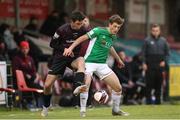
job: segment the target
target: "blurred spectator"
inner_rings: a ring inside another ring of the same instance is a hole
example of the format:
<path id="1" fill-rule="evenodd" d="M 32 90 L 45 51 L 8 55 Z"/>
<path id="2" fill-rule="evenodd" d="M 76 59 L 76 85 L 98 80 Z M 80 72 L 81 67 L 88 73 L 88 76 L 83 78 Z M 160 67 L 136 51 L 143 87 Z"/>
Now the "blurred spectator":
<path id="1" fill-rule="evenodd" d="M 34 61 L 32 57 L 28 55 L 30 49 L 29 44 L 27 41 L 24 41 L 20 42 L 20 50 L 18 54 L 13 58 L 12 65 L 14 75 L 15 77 L 15 71 L 18 70 L 22 70 L 24 74 L 26 83 L 28 87 L 33 88 L 43 89 L 43 87 L 41 87 L 39 83 L 40 83 L 41 79 L 40 75 L 37 72 L 35 66 Z M 32 98 L 30 99 L 26 99 L 28 98 L 24 99 L 27 100 L 24 102 L 27 102 L 27 105 L 32 104 Z M 37 104 L 38 102 L 38 98 L 40 98 L 40 94 L 36 93 L 34 93 L 37 103 L 36 101 Z M 14 85 L 16 89 L 17 87 L 17 83 L 14 79 Z M 40 107 L 38 103 L 37 108 L 38 107 Z M 32 94 L 28 95 L 30 94 L 27 95 L 29 96 Z"/>
<path id="2" fill-rule="evenodd" d="M 28 24 L 24 27 L 24 29 L 23 33 L 26 34 L 33 36 L 34 36 L 34 33 L 37 33 L 39 31 L 38 28 L 38 21 L 36 17 L 35 16 L 31 16 L 31 17 Z"/>
<path id="3" fill-rule="evenodd" d="M 1 24 L 0 29 L 2 35 L 4 39 L 4 41 L 7 46 L 7 48 L 10 59 L 15 55 L 13 54 L 16 54 L 17 49 L 17 45 L 15 41 L 14 42 L 14 37 L 12 31 L 11 32 L 12 28 L 10 25 L 6 24 Z"/>
<path id="4" fill-rule="evenodd" d="M 29 54 L 33 59 L 37 70 L 38 68 L 39 61 L 47 61 L 45 57 L 43 57 L 43 53 L 41 49 L 40 50 L 39 46 L 38 46 L 32 41 L 30 40 L 28 41 L 31 48 L 29 52 Z"/>
<path id="5" fill-rule="evenodd" d="M 18 46 L 22 40 L 23 41 L 25 38 L 24 34 L 21 29 L 17 30 L 14 30 L 13 33 L 14 37 L 14 41 L 15 41 Z"/>
<path id="6" fill-rule="evenodd" d="M 29 45 L 31 49 L 30 48 L 29 55 L 33 58 L 36 68 L 37 69 L 38 69 L 38 65 L 39 61 L 47 61 L 47 58 L 44 56 L 42 55 L 44 55 L 42 51 L 39 47 L 39 46 L 36 45 L 33 41 L 29 40 L 28 43 L 29 41 Z M 22 40 L 23 42 L 25 38 L 26 39 L 24 34 L 19 30 L 14 30 L 13 35 L 14 33 L 14 39 L 17 44 L 18 46 Z"/>
<path id="7" fill-rule="evenodd" d="M 165 69 L 165 65 L 166 66 L 169 54 L 169 47 L 167 42 L 165 38 L 161 36 L 161 32 L 160 27 L 158 24 L 153 24 L 151 28 L 151 36 L 150 36 L 145 39 L 142 51 L 143 53 L 143 69 L 146 70 L 146 99 L 147 104 L 152 104 L 154 99 L 155 99 L 155 104 L 161 104 L 161 87 L 163 79 L 163 73 Z M 151 99 L 152 95 L 151 94 L 153 89 L 155 90 L 153 99 Z"/>
<path id="8" fill-rule="evenodd" d="M 60 26 L 66 23 L 69 23 L 70 21 L 69 15 L 65 12 L 63 12 L 59 14 L 59 26 Z"/>
<path id="9" fill-rule="evenodd" d="M 3 37 L 0 36 L 0 61 L 4 61 L 9 62 L 9 57 L 7 51 L 7 47 L 4 41 Z"/>
<path id="10" fill-rule="evenodd" d="M 60 23 L 59 18 L 59 13 L 58 12 L 54 10 L 54 12 L 53 10 L 47 18 L 42 25 L 40 29 L 40 33 L 44 34 L 48 36 L 53 36 L 56 31 L 56 30 L 59 26 L 59 21 Z"/>
<path id="11" fill-rule="evenodd" d="M 141 104 L 145 101 L 143 101 L 145 97 L 145 71 L 143 70 L 142 63 L 142 54 L 138 53 L 140 54 L 135 55 L 133 58 L 131 63 L 129 64 L 131 64 L 132 80 L 136 85 L 136 94 L 134 95 L 137 102 Z"/>
<path id="12" fill-rule="evenodd" d="M 11 31 L 11 27 L 7 24 L 3 26 L 5 27 L 5 28 L 3 33 L 5 42 L 7 45 L 8 50 L 13 50 L 17 48 L 17 46 L 14 40 L 14 39 L 13 35 Z"/>
<path id="13" fill-rule="evenodd" d="M 142 64 L 142 56 L 141 58 L 140 54 L 136 54 L 135 57 L 134 55 L 131 63 L 131 68 L 133 75 L 132 77 L 133 81 L 138 81 L 138 79 L 142 77 L 142 73 L 143 69 Z"/>
<path id="14" fill-rule="evenodd" d="M 37 18 L 35 16 L 31 16 L 31 17 L 28 24 L 26 25 L 24 29 L 36 32 L 38 31 Z"/>

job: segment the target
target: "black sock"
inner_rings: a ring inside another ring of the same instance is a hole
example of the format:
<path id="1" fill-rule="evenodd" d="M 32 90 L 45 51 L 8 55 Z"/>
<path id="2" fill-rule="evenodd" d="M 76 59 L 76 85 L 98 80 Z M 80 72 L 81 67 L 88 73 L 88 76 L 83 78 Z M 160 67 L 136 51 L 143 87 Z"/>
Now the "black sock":
<path id="1" fill-rule="evenodd" d="M 85 76 L 84 72 L 78 72 L 75 74 L 74 83 L 75 87 L 77 87 L 85 83 L 83 83 L 84 81 L 84 76 Z"/>
<path id="2" fill-rule="evenodd" d="M 51 94 L 49 95 L 43 95 L 44 104 L 44 108 L 45 106 L 46 108 L 50 106 L 50 102 L 52 94 L 51 96 Z"/>

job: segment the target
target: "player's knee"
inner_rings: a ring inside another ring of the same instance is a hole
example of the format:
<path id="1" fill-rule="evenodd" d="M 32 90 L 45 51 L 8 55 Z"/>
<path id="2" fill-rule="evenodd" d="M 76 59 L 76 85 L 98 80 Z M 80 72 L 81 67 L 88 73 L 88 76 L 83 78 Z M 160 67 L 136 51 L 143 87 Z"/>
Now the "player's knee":
<path id="1" fill-rule="evenodd" d="M 87 86 L 86 91 L 86 92 L 90 92 L 89 91 L 90 86 Z"/>
<path id="2" fill-rule="evenodd" d="M 84 58 L 83 57 L 79 57 L 79 61 L 82 62 L 84 62 Z"/>
<path id="3" fill-rule="evenodd" d="M 82 57 L 81 56 L 78 60 L 78 66 L 81 66 L 85 64 L 84 58 Z"/>
<path id="4" fill-rule="evenodd" d="M 50 84 L 46 83 L 44 85 L 44 90 L 46 90 L 50 89 L 51 85 L 50 87 Z"/>
<path id="5" fill-rule="evenodd" d="M 51 87 L 47 85 L 44 85 L 44 94 L 48 94 L 47 95 L 51 93 Z"/>
<path id="6" fill-rule="evenodd" d="M 122 93 L 122 88 L 123 87 L 119 86 L 117 88 L 116 86 L 116 89 L 113 90 L 118 93 Z"/>

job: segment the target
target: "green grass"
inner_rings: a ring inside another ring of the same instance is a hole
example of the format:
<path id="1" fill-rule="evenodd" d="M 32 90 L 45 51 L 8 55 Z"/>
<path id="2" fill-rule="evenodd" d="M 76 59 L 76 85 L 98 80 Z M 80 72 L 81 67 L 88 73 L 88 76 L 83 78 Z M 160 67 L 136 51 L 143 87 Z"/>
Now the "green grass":
<path id="1" fill-rule="evenodd" d="M 87 113 L 85 118 L 81 118 L 79 115 L 79 109 L 69 108 L 56 108 L 52 111 L 49 112 L 49 117 L 48 115 L 47 119 L 180 119 L 180 105 L 157 105 L 159 106 L 153 105 L 148 105 L 150 106 L 144 105 L 137 105 L 135 106 L 122 106 L 123 110 L 129 112 L 130 114 L 131 115 L 126 117 L 122 116 L 112 116 L 111 113 L 111 108 L 109 107 L 97 107 L 90 109 L 87 110 Z M 40 116 L 40 111 L 36 112 L 31 112 L 27 110 L 13 109 L 10 111 L 4 108 L 0 108 L 0 119 L 44 119 L 44 118 Z"/>

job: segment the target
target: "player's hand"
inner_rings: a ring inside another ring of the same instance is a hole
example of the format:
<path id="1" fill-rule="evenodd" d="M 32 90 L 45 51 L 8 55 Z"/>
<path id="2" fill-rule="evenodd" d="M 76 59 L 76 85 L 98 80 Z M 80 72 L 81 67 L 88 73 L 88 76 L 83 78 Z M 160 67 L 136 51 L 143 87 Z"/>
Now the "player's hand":
<path id="1" fill-rule="evenodd" d="M 142 68 L 144 68 L 142 69 L 146 71 L 148 69 L 147 64 L 143 63 Z"/>
<path id="2" fill-rule="evenodd" d="M 129 80 L 128 83 L 129 87 L 132 88 L 133 88 L 135 84 L 131 81 L 133 80 Z"/>
<path id="3" fill-rule="evenodd" d="M 162 83 L 163 88 L 165 88 L 167 84 L 165 78 Z"/>
<path id="4" fill-rule="evenodd" d="M 69 55 L 72 57 L 74 57 L 74 53 L 73 52 Z"/>
<path id="5" fill-rule="evenodd" d="M 120 59 L 119 61 L 119 65 L 118 63 L 119 68 L 121 68 L 125 67 L 125 65 Z"/>
<path id="6" fill-rule="evenodd" d="M 72 50 L 68 48 L 65 48 L 64 51 L 63 56 L 72 56 L 73 54 Z"/>
<path id="7" fill-rule="evenodd" d="M 165 61 L 161 61 L 160 63 L 160 67 L 165 67 Z"/>

